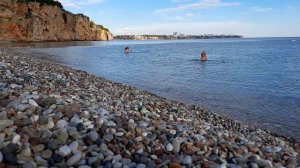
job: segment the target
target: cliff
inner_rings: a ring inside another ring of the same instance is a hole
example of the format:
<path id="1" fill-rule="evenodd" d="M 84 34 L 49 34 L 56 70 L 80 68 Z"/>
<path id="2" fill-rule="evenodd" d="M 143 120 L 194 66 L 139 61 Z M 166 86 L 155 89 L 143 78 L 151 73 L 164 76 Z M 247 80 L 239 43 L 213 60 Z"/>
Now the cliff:
<path id="1" fill-rule="evenodd" d="M 21 41 L 25 42 L 42 41 L 57 41 L 90 40 L 112 40 L 112 34 L 106 29 L 100 26 L 95 26 L 93 22 L 91 22 L 89 18 L 81 14 L 76 15 L 66 11 L 57 6 L 53 6 L 36 3 L 20 3 L 15 0 L 0 0 L 0 41 Z"/>

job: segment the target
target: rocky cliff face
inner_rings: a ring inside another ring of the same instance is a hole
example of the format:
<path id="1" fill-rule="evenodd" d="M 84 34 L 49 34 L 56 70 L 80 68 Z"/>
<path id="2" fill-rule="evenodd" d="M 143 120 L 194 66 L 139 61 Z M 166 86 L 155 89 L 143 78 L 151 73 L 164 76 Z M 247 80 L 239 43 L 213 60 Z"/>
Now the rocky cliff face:
<path id="1" fill-rule="evenodd" d="M 108 31 L 102 29 L 98 27 L 92 26 L 90 21 L 88 17 L 80 14 L 76 15 L 65 11 L 56 6 L 52 6 L 42 5 L 38 3 L 18 3 L 14 0 L 0 0 L 0 41 L 22 41 L 26 42 L 39 41 L 60 41 L 83 40 L 112 40 L 112 34 Z"/>

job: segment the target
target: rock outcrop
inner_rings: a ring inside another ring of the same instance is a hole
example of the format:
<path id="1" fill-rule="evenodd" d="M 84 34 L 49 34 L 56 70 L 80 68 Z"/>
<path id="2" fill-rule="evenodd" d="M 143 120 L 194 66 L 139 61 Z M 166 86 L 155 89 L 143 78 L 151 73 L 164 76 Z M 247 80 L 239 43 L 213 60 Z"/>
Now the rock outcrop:
<path id="1" fill-rule="evenodd" d="M 75 15 L 56 6 L 52 6 L 44 5 L 37 3 L 19 3 L 14 0 L 0 0 L 0 41 L 21 41 L 25 42 L 42 41 L 53 41 L 94 40 L 112 40 L 112 34 L 106 29 L 100 26 L 94 26 L 88 17 L 81 14 Z"/>

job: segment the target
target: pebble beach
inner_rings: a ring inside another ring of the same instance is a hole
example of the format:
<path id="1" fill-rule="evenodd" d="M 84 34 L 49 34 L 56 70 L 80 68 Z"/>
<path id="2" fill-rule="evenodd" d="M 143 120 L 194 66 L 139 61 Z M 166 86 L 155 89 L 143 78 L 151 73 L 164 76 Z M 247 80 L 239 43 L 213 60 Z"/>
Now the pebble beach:
<path id="1" fill-rule="evenodd" d="M 40 167 L 119 168 L 148 168 L 157 167 L 163 168 L 216 167 L 249 167 L 253 168 L 264 167 L 300 167 L 300 143 L 292 138 L 277 135 L 268 131 L 253 127 L 220 115 L 212 113 L 197 106 L 185 104 L 167 99 L 127 85 L 111 81 L 48 60 L 38 54 L 23 53 L 12 49 L 0 49 L 0 167 Z"/>

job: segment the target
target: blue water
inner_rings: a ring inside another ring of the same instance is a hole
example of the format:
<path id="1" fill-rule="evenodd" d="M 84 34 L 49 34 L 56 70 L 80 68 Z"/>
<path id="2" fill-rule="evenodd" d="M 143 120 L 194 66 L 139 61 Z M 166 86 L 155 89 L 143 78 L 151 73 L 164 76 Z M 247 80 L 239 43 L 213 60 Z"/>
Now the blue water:
<path id="1" fill-rule="evenodd" d="M 189 103 L 196 104 L 213 112 L 225 115 L 249 124 L 271 130 L 283 135 L 288 135 L 300 140 L 300 42 L 300 38 L 257 38 L 249 39 L 244 39 L 187 40 L 181 41 L 127 41 L 93 42 L 51 43 L 46 44 L 48 48 L 35 48 L 34 51 L 44 52 L 53 55 L 56 61 L 112 80 L 128 84 L 174 100 Z M 206 51 L 209 61 L 205 62 L 199 61 L 201 51 Z M 129 54 L 122 53 L 125 46 L 129 46 L 133 52 Z M 44 47 L 44 43 L 39 44 L 29 44 L 36 47 Z"/>

